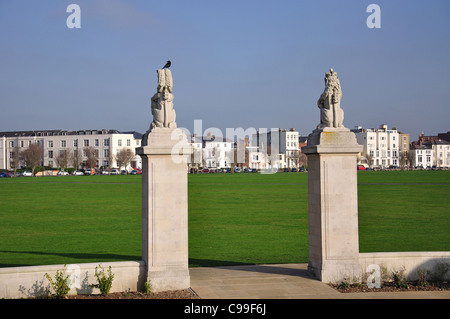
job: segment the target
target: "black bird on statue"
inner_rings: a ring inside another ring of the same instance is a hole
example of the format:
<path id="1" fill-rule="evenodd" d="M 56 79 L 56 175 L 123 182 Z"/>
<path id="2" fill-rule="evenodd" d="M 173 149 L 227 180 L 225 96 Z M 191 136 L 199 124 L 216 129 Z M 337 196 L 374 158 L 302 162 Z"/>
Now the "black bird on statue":
<path id="1" fill-rule="evenodd" d="M 167 62 L 163 68 L 164 69 L 169 68 L 171 65 L 171 61 L 170 60 L 168 61 Z"/>

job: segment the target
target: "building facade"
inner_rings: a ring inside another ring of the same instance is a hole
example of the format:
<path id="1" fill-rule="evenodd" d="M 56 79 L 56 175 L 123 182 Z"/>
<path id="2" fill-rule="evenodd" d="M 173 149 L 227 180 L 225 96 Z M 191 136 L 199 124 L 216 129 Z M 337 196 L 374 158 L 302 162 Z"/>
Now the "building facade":
<path id="1" fill-rule="evenodd" d="M 20 152 L 26 149 L 32 144 L 39 144 L 42 148 L 42 158 L 41 165 L 54 168 L 60 167 L 58 162 L 59 154 L 66 152 L 79 159 L 78 169 L 88 167 L 88 155 L 89 149 L 92 149 L 95 155 L 95 163 L 93 168 L 110 167 L 118 168 L 117 161 L 117 156 L 122 149 L 130 154 L 131 160 L 127 166 L 127 170 L 141 167 L 141 160 L 139 156 L 135 154 L 135 148 L 140 147 L 141 143 L 142 134 L 135 132 L 120 132 L 116 130 L 101 130 L 84 130 L 76 131 L 54 130 L 0 132 L 0 169 L 11 169 L 15 166 L 16 152 Z M 69 162 L 67 167 L 74 167 L 74 161 Z M 21 162 L 16 167 L 25 166 L 25 163 Z"/>
<path id="2" fill-rule="evenodd" d="M 396 167 L 400 167 L 400 136 L 396 128 L 388 129 L 387 125 L 382 124 L 379 129 L 372 128 L 368 129 L 364 129 L 360 127 L 354 131 L 357 139 L 358 144 L 363 145 L 363 150 L 361 156 L 361 163 L 372 167 L 387 168 L 392 166 Z"/>
<path id="3" fill-rule="evenodd" d="M 300 151 L 299 146 L 299 133 L 293 128 L 287 130 L 279 128 L 278 130 L 273 130 L 266 132 L 258 132 L 252 136 L 251 147 L 258 153 L 262 153 L 257 157 L 262 159 L 264 153 L 264 160 L 259 165 L 261 166 L 263 162 L 266 167 L 259 167 L 264 169 L 273 168 L 298 168 L 299 166 Z"/>

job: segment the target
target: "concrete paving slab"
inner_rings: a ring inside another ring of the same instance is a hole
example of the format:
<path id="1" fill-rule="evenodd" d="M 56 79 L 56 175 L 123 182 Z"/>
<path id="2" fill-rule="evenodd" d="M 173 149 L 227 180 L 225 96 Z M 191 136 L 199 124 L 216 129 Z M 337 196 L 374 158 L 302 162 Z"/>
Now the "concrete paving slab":
<path id="1" fill-rule="evenodd" d="M 328 285 L 313 278 L 307 270 L 307 264 L 277 264 L 273 265 L 251 265 L 190 268 L 191 288 L 203 299 L 450 299 L 450 291 L 392 292 L 345 293 L 339 292 Z"/>

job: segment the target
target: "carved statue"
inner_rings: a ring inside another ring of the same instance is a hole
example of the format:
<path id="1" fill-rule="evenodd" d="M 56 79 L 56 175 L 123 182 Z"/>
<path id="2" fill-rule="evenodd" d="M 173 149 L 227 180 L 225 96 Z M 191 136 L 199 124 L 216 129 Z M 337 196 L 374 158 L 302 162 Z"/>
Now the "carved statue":
<path id="1" fill-rule="evenodd" d="M 173 106 L 173 97 L 172 90 L 173 84 L 171 71 L 166 68 L 157 70 L 158 78 L 158 83 L 157 92 L 151 99 L 151 107 L 153 118 L 151 125 L 150 130 L 156 127 L 165 128 L 176 128 L 177 126 L 175 121 L 176 117 L 175 109 L 174 111 Z"/>
<path id="2" fill-rule="evenodd" d="M 343 123 L 344 113 L 340 107 L 340 103 L 342 96 L 342 92 L 337 74 L 331 68 L 330 71 L 325 73 L 325 87 L 324 91 L 321 95 L 317 103 L 321 113 L 320 118 L 320 123 L 317 127 L 318 130 L 325 127 L 330 127 L 339 128 L 343 127 Z"/>

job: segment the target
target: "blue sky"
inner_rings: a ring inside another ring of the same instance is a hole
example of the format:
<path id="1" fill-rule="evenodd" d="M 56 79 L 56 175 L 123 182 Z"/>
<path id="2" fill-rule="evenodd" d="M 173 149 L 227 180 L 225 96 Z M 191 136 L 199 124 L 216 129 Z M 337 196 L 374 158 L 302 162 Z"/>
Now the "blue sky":
<path id="1" fill-rule="evenodd" d="M 417 1 L 279 0 L 246 0 L 234 1 L 198 0 L 130 1 L 108 0 L 34 1 L 0 0 L 0 96 L 1 118 L 0 131 L 17 130 L 62 129 L 68 130 L 104 128 L 145 132 L 151 123 L 150 98 L 156 91 L 156 70 L 171 59 L 174 82 L 174 106 L 177 113 L 177 125 L 193 132 L 194 120 L 202 120 L 203 131 L 209 127 L 226 128 L 293 128 L 307 136 L 319 122 L 319 111 L 316 103 L 324 87 L 324 73 L 331 67 L 338 73 L 343 91 L 341 106 L 345 112 L 344 125 L 350 128 L 360 125 L 369 128 L 385 124 L 410 134 L 413 141 L 422 132 L 430 136 L 449 131 L 450 83 L 450 0 Z M 66 7 L 73 2 L 81 7 L 81 29 L 68 29 Z M 381 7 L 381 29 L 368 29 L 366 7 L 373 2 Z"/>

